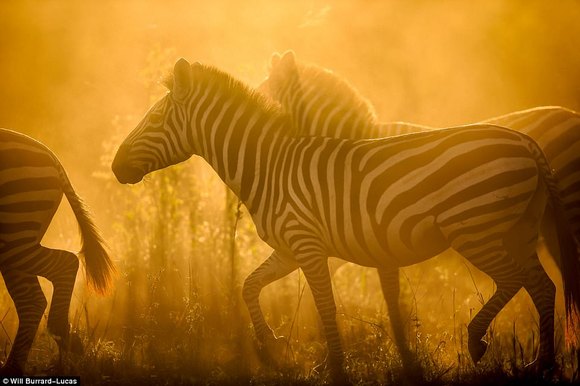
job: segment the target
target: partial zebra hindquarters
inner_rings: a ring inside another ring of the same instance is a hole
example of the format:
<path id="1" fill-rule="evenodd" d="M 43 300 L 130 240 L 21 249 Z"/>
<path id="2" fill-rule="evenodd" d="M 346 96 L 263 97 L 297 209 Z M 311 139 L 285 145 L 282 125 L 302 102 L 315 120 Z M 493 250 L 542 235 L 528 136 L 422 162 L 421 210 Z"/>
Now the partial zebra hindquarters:
<path id="1" fill-rule="evenodd" d="M 543 152 L 533 139 L 529 138 L 531 151 L 535 158 L 539 167 L 549 193 L 549 202 L 554 212 L 558 241 L 560 249 L 561 269 L 561 273 L 563 282 L 566 308 L 567 322 L 571 325 L 576 322 L 574 316 L 580 317 L 580 240 L 576 239 L 561 196 L 558 179 L 548 162 Z"/>
<path id="2" fill-rule="evenodd" d="M 100 294 L 106 294 L 110 288 L 113 275 L 115 271 L 114 265 L 106 249 L 105 244 L 96 227 L 86 206 L 78 195 L 77 195 L 63 169 L 63 191 L 69 202 L 78 222 L 82 241 L 82 245 L 80 255 L 84 258 L 87 280 L 90 287 L 96 292 Z"/>

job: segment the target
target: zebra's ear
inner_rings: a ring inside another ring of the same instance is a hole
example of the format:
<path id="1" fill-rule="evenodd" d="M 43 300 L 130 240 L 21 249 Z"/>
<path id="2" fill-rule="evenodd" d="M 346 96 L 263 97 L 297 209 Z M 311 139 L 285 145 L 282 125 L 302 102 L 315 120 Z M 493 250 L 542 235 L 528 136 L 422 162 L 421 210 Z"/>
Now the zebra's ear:
<path id="1" fill-rule="evenodd" d="M 288 50 L 282 55 L 281 62 L 284 63 L 284 62 L 291 63 L 295 63 L 296 59 L 295 54 L 293 50 Z"/>
<path id="2" fill-rule="evenodd" d="M 277 52 L 274 52 L 271 57 L 270 62 L 270 68 L 274 68 L 279 64 L 281 59 L 281 55 Z"/>
<path id="3" fill-rule="evenodd" d="M 295 54 L 292 50 L 288 50 L 283 54 L 281 60 L 280 58 L 279 64 L 280 68 L 286 73 L 291 73 L 295 71 L 296 67 L 296 63 Z"/>
<path id="4" fill-rule="evenodd" d="M 188 61 L 181 57 L 176 63 L 174 67 L 174 79 L 172 92 L 177 100 L 183 99 L 188 93 L 192 85 L 192 70 L 191 66 Z"/>

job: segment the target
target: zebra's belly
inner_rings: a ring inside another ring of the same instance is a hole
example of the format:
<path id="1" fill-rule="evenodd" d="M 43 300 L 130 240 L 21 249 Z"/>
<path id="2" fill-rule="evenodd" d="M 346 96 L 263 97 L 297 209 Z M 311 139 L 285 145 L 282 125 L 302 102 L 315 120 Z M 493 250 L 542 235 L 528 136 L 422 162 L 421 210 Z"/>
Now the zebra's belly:
<path id="1" fill-rule="evenodd" d="M 407 239 L 403 239 L 404 233 L 398 232 L 401 239 L 399 244 L 393 244 L 391 249 L 394 256 L 393 259 L 399 262 L 399 266 L 407 266 L 419 263 L 434 257 L 449 249 L 450 245 L 438 227 L 433 222 L 433 218 L 428 217 L 417 224 Z"/>
<path id="2" fill-rule="evenodd" d="M 351 234 L 347 236 L 344 248 L 334 251 L 332 255 L 356 264 L 370 267 L 386 269 L 394 267 L 402 267 L 416 264 L 436 256 L 449 248 L 448 242 L 435 224 L 433 217 L 426 217 L 421 221 L 417 222 L 411 230 L 405 232 L 402 228 L 368 230 Z"/>

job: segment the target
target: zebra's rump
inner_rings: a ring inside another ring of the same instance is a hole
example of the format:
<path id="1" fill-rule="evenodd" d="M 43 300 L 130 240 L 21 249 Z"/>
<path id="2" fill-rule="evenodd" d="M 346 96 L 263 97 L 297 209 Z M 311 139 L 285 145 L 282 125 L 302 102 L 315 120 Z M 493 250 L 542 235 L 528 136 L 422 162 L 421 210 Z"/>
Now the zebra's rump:
<path id="1" fill-rule="evenodd" d="M 42 144 L 25 135 L 4 129 L 0 129 L 0 245 L 1 265 L 9 256 L 15 256 L 32 245 L 38 245 L 44 233 L 62 198 L 62 182 L 60 172 L 60 165 L 52 152 Z"/>

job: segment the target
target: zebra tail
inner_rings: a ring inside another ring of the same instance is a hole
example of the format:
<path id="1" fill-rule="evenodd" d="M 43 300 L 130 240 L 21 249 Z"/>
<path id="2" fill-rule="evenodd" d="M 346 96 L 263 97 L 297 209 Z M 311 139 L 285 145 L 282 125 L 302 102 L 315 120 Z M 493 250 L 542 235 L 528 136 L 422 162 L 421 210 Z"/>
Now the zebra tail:
<path id="1" fill-rule="evenodd" d="M 576 322 L 576 318 L 580 315 L 580 240 L 577 239 L 573 231 L 570 220 L 567 215 L 564 204 L 561 197 L 558 179 L 553 170 L 550 166 L 543 152 L 535 142 L 532 140 L 531 148 L 543 176 L 543 179 L 549 192 L 549 202 L 553 209 L 557 234 L 560 250 L 561 265 L 560 269 L 563 281 L 567 322 L 571 327 Z"/>
<path id="2" fill-rule="evenodd" d="M 103 295 L 107 293 L 111 286 L 112 279 L 115 271 L 114 265 L 107 251 L 105 243 L 92 219 L 89 211 L 86 205 L 74 190 L 65 172 L 61 167 L 61 174 L 63 182 L 63 191 L 74 213 L 78 223 L 82 242 L 80 254 L 84 261 L 88 285 L 97 293 Z"/>

